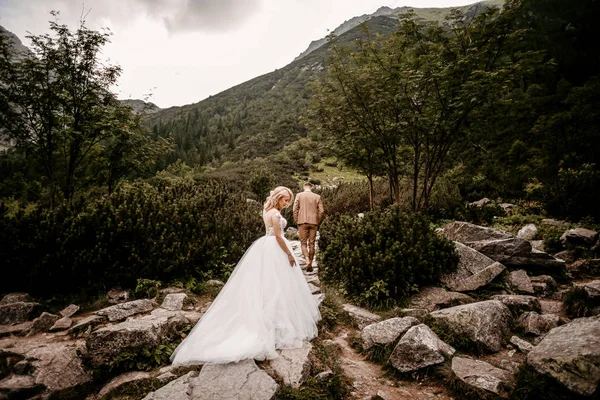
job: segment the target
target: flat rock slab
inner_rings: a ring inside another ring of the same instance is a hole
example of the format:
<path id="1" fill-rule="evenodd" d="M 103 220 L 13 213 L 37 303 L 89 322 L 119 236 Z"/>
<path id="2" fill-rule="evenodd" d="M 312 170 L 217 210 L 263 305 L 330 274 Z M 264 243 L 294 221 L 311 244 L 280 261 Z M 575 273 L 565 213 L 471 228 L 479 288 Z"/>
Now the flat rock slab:
<path id="1" fill-rule="evenodd" d="M 172 294 L 167 294 L 164 299 L 160 307 L 171 311 L 182 311 L 185 300 L 189 297 L 184 293 L 174 293 Z"/>
<path id="2" fill-rule="evenodd" d="M 70 304 L 70 305 L 61 311 L 60 312 L 60 313 L 62 317 L 70 317 L 74 315 L 78 310 L 79 312 L 80 307 L 76 305 L 72 304 Z"/>
<path id="3" fill-rule="evenodd" d="M 459 263 L 455 272 L 447 274 L 442 274 L 439 280 L 452 290 L 461 292 L 466 291 L 472 291 L 482 286 L 486 285 L 505 269 L 503 265 L 495 261 L 483 254 L 459 242 L 454 242 L 457 251 L 459 256 Z"/>
<path id="4" fill-rule="evenodd" d="M 405 317 L 403 318 L 392 318 L 366 326 L 361 333 L 361 337 L 363 344 L 363 349 L 367 350 L 375 345 L 384 346 L 392 344 L 400 337 L 406 333 L 411 327 L 420 324 L 419 320 L 413 317 Z"/>
<path id="5" fill-rule="evenodd" d="M 540 302 L 537 297 L 526 295 L 495 295 L 490 298 L 493 300 L 498 300 L 505 304 L 514 314 L 519 315 L 525 311 L 535 311 L 539 312 L 541 310 L 541 306 Z"/>
<path id="6" fill-rule="evenodd" d="M 483 361 L 460 357 L 454 357 L 452 361 L 452 370 L 459 379 L 469 385 L 505 397 L 506 393 L 504 387 L 509 386 L 513 380 L 513 376 L 510 372 L 493 366 Z"/>
<path id="7" fill-rule="evenodd" d="M 519 318 L 519 323 L 523 328 L 525 333 L 537 335 L 542 335 L 546 333 L 552 329 L 558 326 L 560 319 L 557 315 L 551 314 L 543 314 L 541 315 L 534 311 L 530 311 L 522 314 Z"/>
<path id="8" fill-rule="evenodd" d="M 284 384 L 297 388 L 307 379 L 310 373 L 310 369 L 311 365 L 309 359 L 309 354 L 311 353 L 313 346 L 307 342 L 301 348 L 295 349 L 286 349 L 278 350 L 279 356 L 269 363 L 277 375 L 282 378 Z"/>
<path id="9" fill-rule="evenodd" d="M 489 300 L 480 302 L 457 306 L 433 312 L 429 314 L 434 320 L 445 328 L 450 330 L 454 335 L 463 335 L 467 337 L 476 344 L 484 347 L 488 350 L 494 352 L 500 351 L 504 343 L 505 337 L 510 331 L 512 320 L 512 314 L 508 307 L 498 300 Z"/>
<path id="10" fill-rule="evenodd" d="M 321 291 L 320 287 L 317 286 L 312 283 L 308 283 L 308 286 L 311 292 L 312 295 L 316 294 L 321 293 Z"/>
<path id="11" fill-rule="evenodd" d="M 127 317 L 141 313 L 144 313 L 152 311 L 154 307 L 152 301 L 148 299 L 141 299 L 119 304 L 96 311 L 94 314 L 107 317 L 110 322 L 121 321 L 126 319 Z"/>
<path id="12" fill-rule="evenodd" d="M 96 397 L 99 400 L 109 399 L 115 397 L 120 392 L 127 390 L 134 390 L 140 387 L 144 387 L 151 384 L 152 380 L 152 376 L 149 372 L 133 371 L 118 376 L 113 379 L 103 387 Z"/>
<path id="13" fill-rule="evenodd" d="M 10 302 L 0 306 L 0 325 L 13 324 L 17 324 L 25 322 L 31 319 L 30 317 L 32 316 L 35 310 L 39 305 L 39 303 L 29 302 Z"/>
<path id="14" fill-rule="evenodd" d="M 539 373 L 551 376 L 575 393 L 585 396 L 591 396 L 600 389 L 600 316 L 586 318 L 578 318 L 565 325 L 552 329 L 544 338 L 527 356 L 527 362 Z"/>
<path id="15" fill-rule="evenodd" d="M 564 232 L 560 239 L 561 243 L 568 248 L 574 247 L 578 245 L 588 246 L 589 247 L 593 245 L 598 237 L 598 232 L 583 228 L 577 228 L 573 229 L 570 229 Z"/>
<path id="16" fill-rule="evenodd" d="M 450 358 L 455 353 L 455 349 L 443 341 L 425 324 L 421 324 L 412 327 L 403 335 L 391 354 L 388 362 L 400 372 L 409 372 L 418 370 L 433 365 L 439 364 L 444 362 L 446 358 Z"/>
<path id="17" fill-rule="evenodd" d="M 51 332 L 55 331 L 59 331 L 69 329 L 71 326 L 73 321 L 68 317 L 64 317 L 59 319 L 51 326 L 50 330 Z"/>
<path id="18" fill-rule="evenodd" d="M 381 317 L 365 309 L 355 306 L 351 304 L 344 304 L 343 309 L 348 313 L 350 317 L 358 327 L 361 330 L 368 325 L 380 321 Z"/>
<path id="19" fill-rule="evenodd" d="M 526 353 L 530 352 L 533 348 L 532 344 L 516 336 L 512 336 L 510 340 L 510 343 L 516 346 L 521 352 Z"/>
<path id="20" fill-rule="evenodd" d="M 147 395 L 143 400 L 228 400 L 232 399 L 243 400 L 269 400 L 273 399 L 278 388 L 277 383 L 268 375 L 257 367 L 254 360 L 246 360 L 238 363 L 209 365 L 205 365 L 200 372 L 193 371 L 169 383 L 158 390 Z"/>
<path id="21" fill-rule="evenodd" d="M 416 295 L 412 296 L 410 302 L 411 308 L 418 309 L 424 309 L 428 311 L 433 311 L 444 308 L 461 304 L 471 303 L 475 301 L 472 297 L 462 293 L 447 291 L 443 288 L 439 287 L 424 287 Z"/>
<path id="22" fill-rule="evenodd" d="M 509 275 L 508 281 L 510 285 L 520 293 L 533 294 L 535 293 L 532 284 L 531 280 L 528 275 L 526 271 L 521 269 L 522 270 L 511 271 Z"/>
<path id="23" fill-rule="evenodd" d="M 79 321 L 68 330 L 68 334 L 76 336 L 96 326 L 106 322 L 107 318 L 103 316 L 91 315 Z"/>
<path id="24" fill-rule="evenodd" d="M 30 330 L 32 325 L 33 325 L 33 321 L 28 321 L 19 324 L 13 325 L 0 325 L 0 338 L 13 335 L 19 336 L 23 336 Z"/>

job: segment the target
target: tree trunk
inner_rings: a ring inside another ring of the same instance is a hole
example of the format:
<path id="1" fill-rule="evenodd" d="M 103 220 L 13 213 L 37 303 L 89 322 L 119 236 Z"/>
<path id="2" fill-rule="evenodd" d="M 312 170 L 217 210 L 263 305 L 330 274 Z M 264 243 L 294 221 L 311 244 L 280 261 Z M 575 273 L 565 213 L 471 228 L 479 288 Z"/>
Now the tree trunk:
<path id="1" fill-rule="evenodd" d="M 374 192 L 373 179 L 373 175 L 369 174 L 368 173 L 367 177 L 369 184 L 369 206 L 371 211 L 374 211 Z"/>

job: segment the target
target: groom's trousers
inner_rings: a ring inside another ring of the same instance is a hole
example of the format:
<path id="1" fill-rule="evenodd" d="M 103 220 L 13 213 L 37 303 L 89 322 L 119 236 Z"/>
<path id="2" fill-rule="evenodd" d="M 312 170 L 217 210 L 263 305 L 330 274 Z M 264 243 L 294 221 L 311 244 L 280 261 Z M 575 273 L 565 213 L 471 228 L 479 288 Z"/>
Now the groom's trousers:
<path id="1" fill-rule="evenodd" d="M 316 236 L 318 225 L 314 224 L 305 223 L 298 225 L 298 232 L 301 244 L 302 253 L 304 256 L 309 266 L 311 267 L 315 252 L 315 244 Z"/>

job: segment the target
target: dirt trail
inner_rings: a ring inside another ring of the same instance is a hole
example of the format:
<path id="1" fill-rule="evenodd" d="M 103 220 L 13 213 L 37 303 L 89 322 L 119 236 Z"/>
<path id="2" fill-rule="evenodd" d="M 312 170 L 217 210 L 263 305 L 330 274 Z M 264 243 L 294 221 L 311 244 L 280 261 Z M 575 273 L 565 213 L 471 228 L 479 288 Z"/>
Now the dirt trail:
<path id="1" fill-rule="evenodd" d="M 417 400 L 426 399 L 434 399 L 449 400 L 453 399 L 445 388 L 432 382 L 424 382 L 420 384 L 416 382 L 407 381 L 401 381 L 394 378 L 385 376 L 381 366 L 365 359 L 365 356 L 357 353 L 348 343 L 348 329 L 343 329 L 332 339 L 342 347 L 342 353 L 340 357 L 341 366 L 345 373 L 353 382 L 354 387 L 353 394 L 353 398 L 360 399 L 370 399 L 380 391 L 385 392 L 388 400 L 413 399 Z"/>

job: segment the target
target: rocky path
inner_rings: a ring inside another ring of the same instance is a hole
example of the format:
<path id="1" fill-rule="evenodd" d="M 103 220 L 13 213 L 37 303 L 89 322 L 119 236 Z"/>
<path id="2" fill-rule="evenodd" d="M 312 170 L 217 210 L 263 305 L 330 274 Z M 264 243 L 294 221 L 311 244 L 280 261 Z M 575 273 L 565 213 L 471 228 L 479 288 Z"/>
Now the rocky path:
<path id="1" fill-rule="evenodd" d="M 440 399 L 444 400 L 453 399 L 453 397 L 449 396 L 445 388 L 432 382 L 425 382 L 421 384 L 409 381 L 399 381 L 393 377 L 387 376 L 381 366 L 367 360 L 364 355 L 358 354 L 350 345 L 348 341 L 349 329 L 343 329 L 337 334 L 333 340 L 340 345 L 342 352 L 340 356 L 340 363 L 345 375 L 349 377 L 353 382 L 354 389 L 353 396 L 357 399 L 371 399 L 376 395 L 383 399 L 389 400 L 396 399 Z"/>

